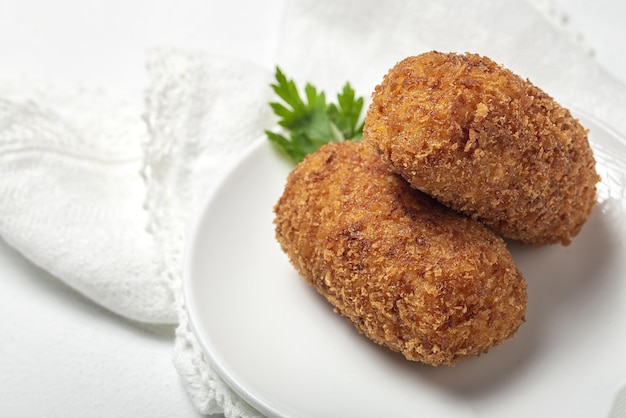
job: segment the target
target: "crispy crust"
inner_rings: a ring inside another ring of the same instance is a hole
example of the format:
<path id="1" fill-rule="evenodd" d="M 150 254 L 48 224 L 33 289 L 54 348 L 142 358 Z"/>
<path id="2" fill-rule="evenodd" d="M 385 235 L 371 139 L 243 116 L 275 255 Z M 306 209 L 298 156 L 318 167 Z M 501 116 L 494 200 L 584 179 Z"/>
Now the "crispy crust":
<path id="1" fill-rule="evenodd" d="M 277 240 L 299 273 L 363 334 L 377 343 L 402 353 L 408 359 L 435 365 L 453 365 L 458 359 L 479 354 L 511 337 L 523 322 L 527 298 L 525 281 L 513 261 L 502 239 L 480 224 L 445 207 L 426 195 L 412 188 L 398 176 L 391 173 L 372 148 L 362 143 L 330 143 L 307 157 L 289 175 L 284 192 L 274 208 Z"/>
<path id="2" fill-rule="evenodd" d="M 566 245 L 580 230 L 595 202 L 596 183 L 600 179 L 595 170 L 595 161 L 587 139 L 587 132 L 575 118 L 543 91 L 487 58 L 472 54 L 459 55 L 431 52 L 404 59 L 391 69 L 374 92 L 366 118 L 364 137 L 376 147 L 383 159 L 416 188 L 436 198 L 441 202 L 482 222 L 503 236 L 537 245 L 560 242 Z"/>

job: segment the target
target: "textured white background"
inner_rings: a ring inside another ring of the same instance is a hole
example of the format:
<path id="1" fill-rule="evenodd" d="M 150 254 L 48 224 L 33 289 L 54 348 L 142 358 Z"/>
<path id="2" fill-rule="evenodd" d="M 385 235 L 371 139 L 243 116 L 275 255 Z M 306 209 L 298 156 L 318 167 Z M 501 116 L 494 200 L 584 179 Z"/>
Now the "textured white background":
<path id="1" fill-rule="evenodd" d="M 128 322 L 98 307 L 41 270 L 33 266 L 0 240 L 0 336 L 0 415 L 20 417 L 185 417 L 197 415 L 187 398 L 171 363 L 173 328 L 165 326 L 144 326 Z M 258 2 L 241 0 L 221 1 L 182 0 L 149 2 L 116 0 L 83 2 L 76 0 L 39 1 L 35 0 L 4 0 L 0 5 L 0 79 L 37 79 L 105 86 L 109 89 L 136 89 L 139 97 L 145 82 L 144 63 L 146 49 L 152 46 L 171 45 L 202 49 L 228 55 L 246 57 L 270 69 L 275 65 L 275 47 L 279 29 L 278 22 L 283 0 Z M 554 0 L 555 17 L 615 76 L 626 83 L 626 57 L 623 53 L 626 31 L 622 20 L 626 13 L 626 3 L 615 0 Z"/>

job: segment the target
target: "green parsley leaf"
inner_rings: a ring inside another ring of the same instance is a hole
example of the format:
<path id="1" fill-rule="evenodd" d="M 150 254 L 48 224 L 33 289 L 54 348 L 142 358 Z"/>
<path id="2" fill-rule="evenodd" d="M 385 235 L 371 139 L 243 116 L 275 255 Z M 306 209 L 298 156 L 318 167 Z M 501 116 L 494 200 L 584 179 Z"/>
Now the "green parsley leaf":
<path id="1" fill-rule="evenodd" d="M 283 128 L 283 132 L 279 133 L 265 130 L 267 137 L 293 160 L 298 163 L 308 154 L 313 152 L 323 145 L 331 141 L 358 140 L 362 139 L 363 123 L 361 117 L 364 101 L 363 97 L 356 97 L 355 92 L 349 83 L 345 84 L 341 92 L 337 95 L 337 103 L 327 104 L 325 93 L 317 90 L 314 86 L 309 83 L 304 87 L 304 100 L 294 81 L 287 78 L 280 68 L 276 66 L 275 83 L 270 85 L 282 102 L 270 102 L 270 106 L 279 119 L 278 124 Z"/>

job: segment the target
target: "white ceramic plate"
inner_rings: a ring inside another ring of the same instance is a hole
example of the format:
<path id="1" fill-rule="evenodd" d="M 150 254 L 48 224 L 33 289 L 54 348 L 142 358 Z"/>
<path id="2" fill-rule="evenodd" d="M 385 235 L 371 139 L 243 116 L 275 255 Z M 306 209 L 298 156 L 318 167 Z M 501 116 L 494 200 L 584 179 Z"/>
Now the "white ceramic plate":
<path id="1" fill-rule="evenodd" d="M 587 116 L 577 114 L 588 129 L 602 181 L 599 187 L 599 202 L 582 230 L 569 247 L 557 245 L 533 249 L 511 243 L 510 250 L 528 282 L 529 298 L 527 321 L 513 338 L 480 357 L 463 361 L 453 368 L 432 367 L 408 361 L 360 336 L 344 318 L 333 313 L 330 305 L 299 277 L 274 239 L 272 207 L 281 194 L 287 174 L 292 168 L 263 137 L 257 142 L 210 196 L 190 240 L 184 270 L 184 290 L 192 326 L 210 361 L 229 385 L 253 406 L 270 417 L 362 417 L 469 416 L 492 417 L 564 416 L 571 417 L 607 416 L 619 387 L 626 379 L 626 141 Z"/>

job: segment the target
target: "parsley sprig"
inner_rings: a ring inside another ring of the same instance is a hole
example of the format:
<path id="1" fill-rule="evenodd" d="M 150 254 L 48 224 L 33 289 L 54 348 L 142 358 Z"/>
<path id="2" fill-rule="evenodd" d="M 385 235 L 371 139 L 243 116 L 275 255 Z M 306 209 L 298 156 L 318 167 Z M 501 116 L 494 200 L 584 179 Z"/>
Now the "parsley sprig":
<path id="1" fill-rule="evenodd" d="M 358 140 L 362 139 L 363 123 L 361 117 L 364 101 L 363 97 L 356 97 L 355 92 L 349 83 L 345 84 L 341 92 L 337 94 L 337 103 L 327 104 L 325 93 L 316 89 L 312 84 L 306 83 L 303 99 L 294 81 L 287 78 L 280 68 L 276 67 L 275 78 L 276 82 L 270 85 L 282 102 L 271 102 L 270 106 L 279 118 L 279 125 L 284 128 L 284 133 L 278 133 L 266 130 L 266 136 L 296 162 L 300 161 L 308 154 L 313 152 L 326 143 L 333 141 Z"/>

